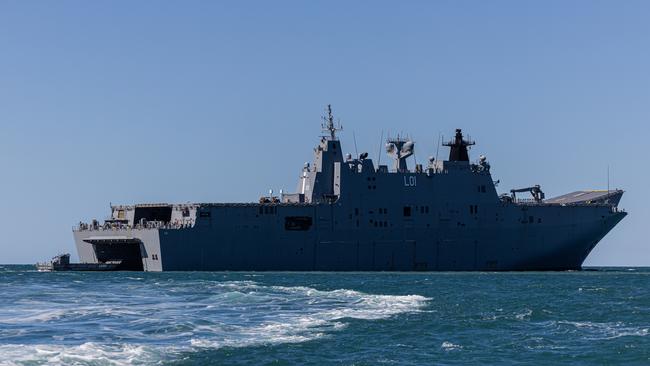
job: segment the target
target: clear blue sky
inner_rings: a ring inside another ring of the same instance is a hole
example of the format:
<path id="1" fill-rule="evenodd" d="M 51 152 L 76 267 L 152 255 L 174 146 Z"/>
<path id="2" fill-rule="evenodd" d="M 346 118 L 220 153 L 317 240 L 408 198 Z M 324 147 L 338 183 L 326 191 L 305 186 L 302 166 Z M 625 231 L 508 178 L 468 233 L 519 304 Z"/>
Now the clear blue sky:
<path id="1" fill-rule="evenodd" d="M 606 188 L 607 166 L 611 168 L 612 185 L 627 190 L 621 205 L 631 213 L 589 256 L 587 265 L 650 265 L 647 229 L 650 218 L 646 145 L 650 136 L 650 2 L 644 1 L 321 1 L 200 2 L 126 1 L 1 1 L 0 8 L 0 185 L 1 211 L 0 263 L 30 263 L 64 251 L 75 252 L 70 227 L 80 220 L 104 219 L 112 203 L 210 201 L 255 201 L 270 188 L 294 190 L 302 163 L 311 160 L 324 104 L 331 103 L 346 128 L 341 137 L 348 151 L 353 152 L 352 131 L 360 148 L 376 159 L 381 131 L 404 132 L 415 138 L 418 159 L 434 154 L 437 134 L 449 135 L 460 126 L 479 142 L 471 155 L 487 154 L 500 190 L 540 183 L 549 197 L 579 189 Z"/>

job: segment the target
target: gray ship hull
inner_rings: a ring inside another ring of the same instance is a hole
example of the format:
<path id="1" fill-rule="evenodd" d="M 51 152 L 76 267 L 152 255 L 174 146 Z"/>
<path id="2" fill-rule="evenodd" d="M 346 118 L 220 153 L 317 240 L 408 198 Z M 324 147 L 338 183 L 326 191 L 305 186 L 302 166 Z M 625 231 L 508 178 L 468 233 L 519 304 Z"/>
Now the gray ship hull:
<path id="1" fill-rule="evenodd" d="M 627 214 L 617 208 L 624 191 L 579 191 L 546 200 L 540 186 L 511 190 L 511 195 L 497 193 L 487 160 L 483 155 L 475 164 L 469 161 L 468 147 L 475 143 L 464 139 L 460 129 L 446 146 L 450 147 L 449 159 L 441 162 L 430 157 L 428 167 L 417 164 L 414 170 L 408 170 L 406 159 L 414 154 L 414 143 L 400 138 L 388 139 L 386 150 L 395 160 L 392 171 L 385 165 L 375 166 L 366 152 L 357 157 L 344 156 L 330 112 L 325 128 L 329 135 L 322 137 L 315 150 L 313 165 L 304 164 L 296 193 L 261 197 L 259 203 L 144 204 L 129 206 L 112 206 L 111 218 L 101 224 L 95 220 L 90 224 L 80 223 L 74 234 L 80 261 L 88 263 L 120 262 L 123 269 L 154 271 L 445 271 L 578 270 L 592 249 Z M 515 193 L 529 192 L 533 199 L 518 199 Z"/>
<path id="2" fill-rule="evenodd" d="M 344 216 L 335 214 L 332 206 L 304 205 L 277 205 L 273 214 L 258 215 L 260 205 L 208 205 L 201 208 L 211 216 L 193 227 L 180 228 L 126 229 L 110 229 L 98 231 L 77 231 L 74 235 L 81 262 L 97 263 L 98 244 L 105 253 L 114 250 L 114 256 L 107 255 L 107 259 L 123 259 L 124 253 L 133 253 L 142 264 L 132 270 L 163 271 L 471 271 L 578 270 L 594 246 L 627 214 L 606 207 L 575 206 L 571 207 L 539 206 L 503 207 L 499 216 L 504 217 L 502 222 L 488 222 L 460 223 L 449 218 L 412 218 L 398 228 L 366 228 L 360 229 L 347 227 Z M 286 231 L 284 225 L 285 217 L 304 217 L 310 215 L 319 217 L 318 224 L 311 231 Z M 99 244 L 103 238 L 116 238 L 113 243 Z M 247 218 L 240 221 L 233 221 L 232 217 Z M 539 217 L 546 217 L 546 222 L 537 222 Z M 125 251 L 127 245 L 137 250 Z"/>

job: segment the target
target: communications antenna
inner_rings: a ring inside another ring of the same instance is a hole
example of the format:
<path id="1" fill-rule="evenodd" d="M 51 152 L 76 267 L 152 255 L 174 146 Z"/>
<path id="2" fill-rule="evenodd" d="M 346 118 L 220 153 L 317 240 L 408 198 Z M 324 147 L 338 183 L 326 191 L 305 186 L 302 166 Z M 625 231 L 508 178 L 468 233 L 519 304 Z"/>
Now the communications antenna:
<path id="1" fill-rule="evenodd" d="M 443 137 L 442 136 L 441 132 L 439 132 L 438 140 L 437 142 L 436 155 L 435 159 L 436 163 L 438 161 L 438 157 L 439 151 L 440 143 Z"/>
<path id="2" fill-rule="evenodd" d="M 336 131 L 342 130 L 343 128 L 339 120 L 337 124 L 334 123 L 334 118 L 332 112 L 331 104 L 328 104 L 326 109 L 327 115 L 322 117 L 323 121 L 321 125 L 323 132 L 329 132 L 330 136 L 330 140 L 336 140 Z"/>
<path id="3" fill-rule="evenodd" d="M 382 128 L 381 132 L 379 148 L 378 157 L 378 164 L 377 162 L 378 167 L 379 167 L 381 159 L 382 152 L 381 154 L 383 139 L 383 130 Z"/>

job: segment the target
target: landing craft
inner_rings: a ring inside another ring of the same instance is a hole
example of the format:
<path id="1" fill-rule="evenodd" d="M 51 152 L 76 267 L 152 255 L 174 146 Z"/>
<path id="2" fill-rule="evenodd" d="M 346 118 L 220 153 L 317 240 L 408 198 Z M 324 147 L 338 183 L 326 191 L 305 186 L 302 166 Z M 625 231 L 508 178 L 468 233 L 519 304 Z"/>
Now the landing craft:
<path id="1" fill-rule="evenodd" d="M 454 138 L 443 145 L 450 148 L 448 160 L 442 162 L 430 157 L 427 165 L 416 164 L 413 170 L 408 168 L 407 159 L 416 150 L 413 142 L 399 137 L 386 140 L 386 151 L 393 159 L 393 166 L 375 165 L 367 153 L 343 158 L 341 144 L 336 135 L 338 130 L 329 105 L 322 129 L 326 132 L 316 148 L 313 164 L 306 163 L 299 178 L 297 192 L 266 196 L 254 203 L 212 203 L 111 205 L 111 217 L 103 222 L 80 223 L 73 233 L 80 260 L 86 264 L 109 264 L 116 269 L 146 271 L 483 271 L 522 270 L 577 270 L 594 247 L 627 214 L 617 208 L 624 191 L 579 191 L 546 200 L 539 184 L 498 195 L 490 171 L 490 165 L 483 155 L 475 162 L 470 162 L 468 147 L 474 144 L 457 129 Z M 516 193 L 529 192 L 532 198 L 519 198 Z"/>

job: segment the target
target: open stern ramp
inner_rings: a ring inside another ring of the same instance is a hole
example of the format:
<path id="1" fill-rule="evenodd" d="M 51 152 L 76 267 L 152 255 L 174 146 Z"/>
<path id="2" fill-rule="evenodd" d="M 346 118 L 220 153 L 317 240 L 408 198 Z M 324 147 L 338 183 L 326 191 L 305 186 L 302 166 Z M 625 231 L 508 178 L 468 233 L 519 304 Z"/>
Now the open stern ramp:
<path id="1" fill-rule="evenodd" d="M 129 229 L 125 230 L 75 231 L 74 236 L 81 263 L 104 263 L 121 262 L 120 269 L 138 271 L 161 271 L 162 267 L 160 258 L 159 229 Z"/>

